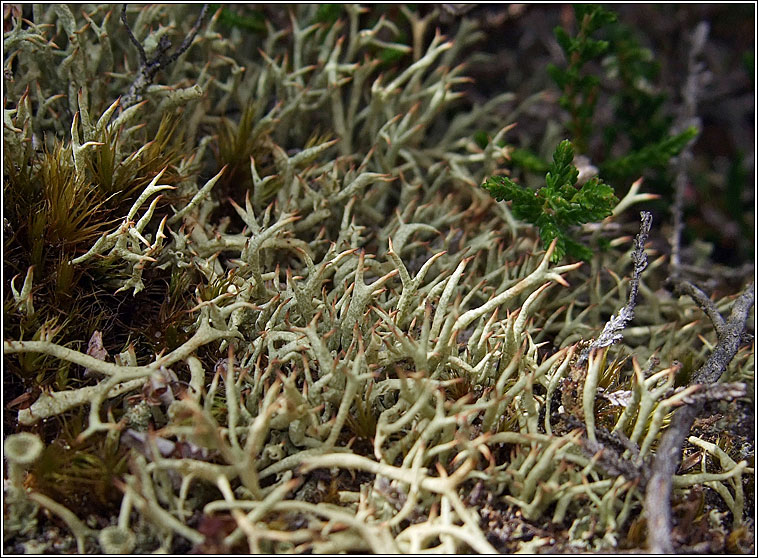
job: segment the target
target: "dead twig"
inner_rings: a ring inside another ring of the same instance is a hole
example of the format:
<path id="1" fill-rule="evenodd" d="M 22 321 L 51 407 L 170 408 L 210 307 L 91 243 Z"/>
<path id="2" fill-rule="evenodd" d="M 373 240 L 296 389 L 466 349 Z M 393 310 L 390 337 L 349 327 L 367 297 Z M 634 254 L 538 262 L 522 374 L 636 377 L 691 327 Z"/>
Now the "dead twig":
<path id="1" fill-rule="evenodd" d="M 199 31 L 208 9 L 208 4 L 204 4 L 194 25 L 181 44 L 172 54 L 167 54 L 173 43 L 165 35 L 160 38 L 155 55 L 152 59 L 148 60 L 143 46 L 136 38 L 126 18 L 126 4 L 123 4 L 121 14 L 121 19 L 131 40 L 138 50 L 140 61 L 140 66 L 134 81 L 126 95 L 122 98 L 121 107 L 122 111 L 142 100 L 144 93 L 148 86 L 152 84 L 158 72 L 171 64 L 188 49 Z"/>
<path id="2" fill-rule="evenodd" d="M 700 123 L 696 112 L 698 97 L 702 96 L 702 91 L 707 78 L 703 64 L 699 62 L 698 58 L 702 52 L 708 37 L 709 27 L 708 22 L 701 22 L 691 35 L 688 62 L 688 77 L 682 89 L 683 104 L 676 127 L 682 130 L 693 124 L 700 127 Z M 684 227 L 683 213 L 684 209 L 684 194 L 688 180 L 687 170 L 692 159 L 691 147 L 695 141 L 691 141 L 674 161 L 674 167 L 676 174 L 674 184 L 674 200 L 672 206 L 673 228 L 670 241 L 671 247 L 671 270 L 673 278 L 678 279 L 681 272 L 681 233 Z"/>
<path id="3" fill-rule="evenodd" d="M 689 295 L 706 314 L 711 320 L 719 338 L 721 337 L 725 323 L 723 318 L 716 308 L 714 303 L 710 299 L 704 292 L 693 284 L 687 281 L 676 281 L 675 286 L 676 290 L 683 294 Z"/>
<path id="4" fill-rule="evenodd" d="M 647 519 L 649 551 L 654 554 L 673 553 L 670 501 L 673 478 L 680 465 L 683 444 L 693 423 L 705 405 L 705 400 L 699 400 L 676 411 L 669 427 L 662 437 L 652 466 L 645 497 L 645 514 Z M 754 301 L 754 283 L 751 283 L 734 303 L 728 320 L 724 321 L 709 299 L 693 286 L 694 300 L 711 318 L 718 333 L 718 342 L 705 364 L 696 371 L 693 377 L 692 384 L 712 384 L 718 380 L 736 353 L 742 340 L 747 318 Z"/>
<path id="5" fill-rule="evenodd" d="M 588 358 L 591 351 L 617 343 L 623 338 L 622 331 L 634 317 L 634 309 L 636 305 L 641 275 L 647 266 L 647 256 L 644 250 L 645 245 L 652 223 L 652 213 L 644 211 L 640 213 L 641 219 L 640 230 L 635 239 L 635 244 L 631 256 L 634 267 L 632 277 L 630 281 L 630 290 L 627 303 L 619 310 L 618 314 L 609 319 L 600 335 L 587 347 L 580 354 L 577 365 L 584 363 Z"/>

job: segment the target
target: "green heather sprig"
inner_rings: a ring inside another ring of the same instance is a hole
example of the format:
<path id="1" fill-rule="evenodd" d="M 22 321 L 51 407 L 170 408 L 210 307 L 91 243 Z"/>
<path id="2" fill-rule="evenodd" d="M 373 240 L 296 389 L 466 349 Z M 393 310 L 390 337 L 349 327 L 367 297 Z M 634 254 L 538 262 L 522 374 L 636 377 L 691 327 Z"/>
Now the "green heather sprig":
<path id="1" fill-rule="evenodd" d="M 578 169 L 573 165 L 574 151 L 570 141 L 564 139 L 554 151 L 553 160 L 546 175 L 546 185 L 535 192 L 518 184 L 506 176 L 492 176 L 482 186 L 498 201 L 512 201 L 511 211 L 516 218 L 532 223 L 539 228 L 541 240 L 546 248 L 552 240 L 557 238 L 557 244 L 552 258 L 555 263 L 567 254 L 583 261 L 592 257 L 592 250 L 569 237 L 569 226 L 598 221 L 610 216 L 618 201 L 612 188 L 596 177 L 587 180 L 580 188 L 576 187 L 579 175 Z"/>
<path id="2" fill-rule="evenodd" d="M 587 154 L 591 151 L 590 141 L 602 134 L 604 150 L 598 165 L 602 175 L 612 182 L 638 177 L 647 170 L 664 168 L 670 159 L 678 155 L 699 133 L 697 127 L 691 125 L 678 133 L 671 133 L 672 119 L 661 109 L 666 96 L 656 92 L 650 80 L 657 73 L 657 66 L 651 52 L 641 47 L 629 28 L 619 23 L 616 14 L 596 5 L 579 5 L 574 7 L 578 32 L 572 37 L 563 27 L 555 27 L 554 34 L 568 61 L 566 68 L 551 64 L 546 69 L 562 93 L 558 101 L 559 105 L 568 112 L 570 118 L 566 126 L 578 152 Z M 615 114 L 612 122 L 593 127 L 593 119 L 603 91 L 607 90 Z M 529 170 L 535 167 L 534 156 L 526 150 L 517 151 L 514 162 Z M 601 75 L 588 68 L 587 64 L 602 62 L 606 75 L 601 91 Z M 602 31 L 609 40 L 595 39 L 592 35 Z M 629 145 L 620 153 L 614 153 L 613 149 L 625 144 Z"/>
<path id="3" fill-rule="evenodd" d="M 590 35 L 604 26 L 616 22 L 618 15 L 595 5 L 577 5 L 574 10 L 579 28 L 576 37 L 572 37 L 561 27 L 556 27 L 554 31 L 557 40 L 568 58 L 568 67 L 564 69 L 552 64 L 548 66 L 548 72 L 563 93 L 559 100 L 559 105 L 570 113 L 571 120 L 568 126 L 580 152 L 586 152 L 591 130 L 591 120 L 594 113 L 600 81 L 596 75 L 582 72 L 583 65 L 603 55 L 609 48 L 608 41 L 593 39 Z"/>

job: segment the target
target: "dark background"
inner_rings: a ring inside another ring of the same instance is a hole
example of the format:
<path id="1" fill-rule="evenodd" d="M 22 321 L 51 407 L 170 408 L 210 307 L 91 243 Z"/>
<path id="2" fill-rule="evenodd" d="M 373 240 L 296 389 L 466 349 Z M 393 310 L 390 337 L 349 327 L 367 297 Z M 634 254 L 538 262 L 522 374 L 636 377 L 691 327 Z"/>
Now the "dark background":
<path id="1" fill-rule="evenodd" d="M 688 172 L 684 211 L 686 227 L 683 236 L 684 247 L 699 239 L 713 244 L 712 258 L 714 262 L 737 268 L 755 262 L 755 157 L 755 4 L 609 4 L 604 7 L 618 13 L 620 23 L 630 26 L 641 45 L 650 49 L 660 68 L 653 85 L 668 96 L 664 111 L 676 118 L 682 102 L 682 86 L 686 82 L 690 35 L 702 20 L 711 27 L 700 59 L 708 73 L 708 83 L 700 90 L 697 109 L 702 131 L 691 149 L 694 157 Z M 466 73 L 476 79 L 473 95 L 485 99 L 505 90 L 518 94 L 515 104 L 540 90 L 553 91 L 554 97 L 536 105 L 519 120 L 515 136 L 526 142 L 543 133 L 548 120 L 566 121 L 566 114 L 554 101 L 560 93 L 545 69 L 551 63 L 565 67 L 565 58 L 552 30 L 560 24 L 573 36 L 577 32 L 572 5 L 511 5 L 479 5 L 466 13 L 466 17 L 477 17 L 487 35 L 480 49 L 493 55 L 491 63 L 469 66 Z M 652 205 L 657 224 L 671 223 L 669 208 L 673 197 L 673 185 L 665 182 L 654 184 L 662 199 Z M 604 117 L 601 97 L 594 117 L 600 122 Z M 449 26 L 455 26 L 456 15 L 448 13 Z M 651 191 L 651 183 L 646 181 L 643 191 Z"/>

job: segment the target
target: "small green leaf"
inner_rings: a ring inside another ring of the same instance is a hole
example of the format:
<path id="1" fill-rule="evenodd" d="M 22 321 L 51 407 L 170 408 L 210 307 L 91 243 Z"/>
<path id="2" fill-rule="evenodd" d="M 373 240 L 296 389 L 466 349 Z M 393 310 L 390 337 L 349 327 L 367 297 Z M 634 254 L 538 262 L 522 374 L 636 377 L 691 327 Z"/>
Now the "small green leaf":
<path id="1" fill-rule="evenodd" d="M 568 81 L 568 76 L 564 70 L 551 63 L 552 64 L 548 64 L 547 69 L 548 74 L 555 82 L 559 89 L 564 90 Z"/>
<path id="2" fill-rule="evenodd" d="M 555 168 L 566 168 L 572 164 L 574 156 L 573 146 L 569 140 L 563 140 L 556 149 L 553 156 L 553 164 Z"/>
<path id="3" fill-rule="evenodd" d="M 560 261 L 566 253 L 566 235 L 550 215 L 544 214 L 537 219 L 535 224 L 539 227 L 540 236 L 545 249 L 547 249 L 552 241 L 557 238 L 556 247 L 551 259 L 554 263 Z"/>
<path id="4" fill-rule="evenodd" d="M 379 58 L 383 64 L 388 65 L 394 64 L 403 58 L 407 53 L 399 49 L 391 48 L 388 47 L 381 50 L 379 54 Z"/>
<path id="5" fill-rule="evenodd" d="M 490 135 L 486 132 L 482 130 L 475 132 L 473 138 L 476 144 L 483 150 L 488 144 L 490 140 Z"/>
<path id="6" fill-rule="evenodd" d="M 315 20 L 316 22 L 332 24 L 339 18 L 342 13 L 343 9 L 342 5 L 338 4 L 320 4 L 316 13 Z"/>
<path id="7" fill-rule="evenodd" d="M 242 29 L 255 33 L 262 33 L 266 31 L 265 18 L 262 11 L 258 10 L 254 10 L 244 9 L 246 15 L 242 15 L 220 5 L 214 4 L 209 6 L 214 13 L 220 9 L 219 22 L 225 25 Z M 237 10 L 243 11 L 241 7 Z"/>
<path id="8" fill-rule="evenodd" d="M 588 38 L 585 45 L 582 57 L 585 61 L 589 61 L 597 57 L 606 52 L 609 46 L 608 41 L 590 39 Z"/>
<path id="9" fill-rule="evenodd" d="M 572 44 L 572 40 L 570 36 L 566 30 L 562 27 L 559 26 L 554 28 L 554 34 L 557 41 L 563 50 L 568 54 L 571 50 Z"/>
<path id="10" fill-rule="evenodd" d="M 646 168 L 662 167 L 667 164 L 671 158 L 677 155 L 685 148 L 687 144 L 699 134 L 699 130 L 692 125 L 682 133 L 665 137 L 660 141 L 646 146 L 639 150 L 630 153 L 622 157 L 605 162 L 601 168 L 603 172 L 613 176 L 627 176 L 639 174 Z"/>
<path id="11" fill-rule="evenodd" d="M 564 241 L 565 245 L 566 253 L 578 260 L 588 261 L 592 259 L 593 254 L 592 250 L 568 237 L 565 237 Z M 559 260 L 554 260 L 552 261 L 556 262 Z"/>
<path id="12" fill-rule="evenodd" d="M 612 210 L 619 201 L 614 194 L 613 188 L 603 183 L 596 176 L 586 182 L 572 200 L 580 205 L 584 212 L 585 222 L 602 220 L 612 214 Z"/>
<path id="13" fill-rule="evenodd" d="M 572 164 L 574 156 L 573 148 L 570 141 L 564 140 L 559 145 L 553 155 L 553 162 L 550 166 L 546 178 L 546 186 L 552 191 L 558 190 L 562 185 L 567 184 L 572 185 L 576 183 L 578 176 L 578 170 Z"/>
<path id="14" fill-rule="evenodd" d="M 528 171 L 538 173 L 545 173 L 549 167 L 548 163 L 532 152 L 527 149 L 517 148 L 510 153 L 511 163 L 516 166 L 523 168 Z"/>

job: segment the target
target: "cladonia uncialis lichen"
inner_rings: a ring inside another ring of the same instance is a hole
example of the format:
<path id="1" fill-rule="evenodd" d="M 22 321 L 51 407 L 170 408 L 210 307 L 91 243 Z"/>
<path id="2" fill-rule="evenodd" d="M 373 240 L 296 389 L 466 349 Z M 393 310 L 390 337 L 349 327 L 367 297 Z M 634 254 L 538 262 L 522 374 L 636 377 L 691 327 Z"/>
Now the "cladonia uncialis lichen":
<path id="1" fill-rule="evenodd" d="M 509 92 L 482 103 L 465 102 L 466 58 L 480 34 L 466 18 L 452 37 L 432 29 L 437 7 L 425 18 L 403 5 L 399 22 L 348 3 L 333 20 L 312 5 L 293 6 L 287 17 L 261 23 L 243 7 L 211 8 L 204 23 L 197 6 L 149 5 L 113 6 L 34 5 L 30 21 L 11 15 L 5 34 L 6 105 L 4 115 L 7 214 L 19 247 L 5 253 L 14 270 L 5 311 L 14 324 L 4 339 L 5 361 L 28 386 L 36 373 L 44 383 L 17 412 L 19 428 L 49 433 L 54 420 L 66 425 L 73 445 L 106 440 L 125 470 L 116 480 L 119 500 L 105 528 L 88 525 L 73 499 L 58 503 L 39 483 L 48 455 L 27 463 L 13 453 L 23 433 L 5 439 L 5 452 L 10 468 L 6 527 L 24 537 L 22 514 L 43 508 L 64 519 L 81 551 L 127 552 L 172 551 L 180 544 L 201 552 L 493 552 L 518 549 L 490 532 L 485 513 L 562 526 L 575 548 L 614 550 L 640 512 L 649 461 L 672 410 L 696 397 L 735 399 L 752 380 L 753 354 L 742 350 L 729 366 L 730 389 L 698 392 L 676 376 L 701 364 L 714 342 L 713 331 L 694 302 L 662 290 L 663 255 L 645 244 L 651 216 L 621 231 L 620 220 L 637 221 L 631 206 L 650 199 L 637 181 L 605 220 L 575 229 L 595 254 L 584 264 L 554 257 L 557 239 L 544 249 L 538 231 L 514 218 L 507 204 L 497 203 L 479 185 L 509 167 L 511 120 L 502 118 Z M 691 438 L 703 457 L 698 471 L 676 475 L 675 487 L 712 486 L 740 524 L 746 504 L 740 479 L 754 470 L 712 442 Z M 63 201 L 43 197 L 39 184 L 43 150 L 68 174 L 59 191 L 98 202 L 74 230 L 55 229 L 57 241 L 34 252 L 33 234 L 53 235 L 52 221 L 24 223 L 25 215 Z M 101 309 L 101 299 L 120 305 L 113 315 Z M 484 147 L 473 139 L 481 129 L 492 136 Z M 63 307 L 75 323 L 52 320 Z"/>

